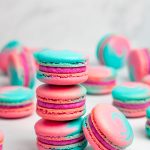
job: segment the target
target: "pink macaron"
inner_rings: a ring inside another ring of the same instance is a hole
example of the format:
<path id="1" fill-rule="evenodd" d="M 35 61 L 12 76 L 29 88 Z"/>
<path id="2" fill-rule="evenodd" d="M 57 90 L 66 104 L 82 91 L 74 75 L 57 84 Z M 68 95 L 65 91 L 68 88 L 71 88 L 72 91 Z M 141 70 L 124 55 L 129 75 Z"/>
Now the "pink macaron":
<path id="1" fill-rule="evenodd" d="M 150 74 L 149 74 L 145 76 L 144 76 L 142 80 L 143 83 L 150 85 Z"/>
<path id="2" fill-rule="evenodd" d="M 43 118 L 49 120 L 61 121 L 72 120 L 79 118 L 80 116 L 84 115 L 85 112 L 86 90 L 83 86 L 79 85 L 65 86 L 58 86 L 44 84 L 40 86 L 39 86 L 36 91 L 37 99 L 37 114 Z"/>
<path id="3" fill-rule="evenodd" d="M 145 75 L 149 74 L 150 72 L 150 54 L 149 49 L 145 49 L 147 48 L 143 49 L 136 49 L 132 50 L 130 54 L 129 55 L 128 64 L 129 76 L 132 82 L 133 81 L 141 81 Z"/>
<path id="4" fill-rule="evenodd" d="M 83 83 L 84 86 L 86 87 L 88 95 L 89 94 L 106 94 L 111 93 L 112 89 L 116 84 L 116 70 L 112 68 L 103 66 L 90 66 L 88 69 L 88 80 Z"/>
<path id="5" fill-rule="evenodd" d="M 83 130 L 86 137 L 88 141 L 94 149 L 95 150 L 119 150 L 123 149 L 127 147 L 132 143 L 133 139 L 133 132 L 131 127 L 128 121 L 122 113 L 117 109 L 111 105 L 104 104 L 100 104 L 93 108 L 93 109 L 91 113 L 86 117 L 85 118 L 83 124 Z"/>

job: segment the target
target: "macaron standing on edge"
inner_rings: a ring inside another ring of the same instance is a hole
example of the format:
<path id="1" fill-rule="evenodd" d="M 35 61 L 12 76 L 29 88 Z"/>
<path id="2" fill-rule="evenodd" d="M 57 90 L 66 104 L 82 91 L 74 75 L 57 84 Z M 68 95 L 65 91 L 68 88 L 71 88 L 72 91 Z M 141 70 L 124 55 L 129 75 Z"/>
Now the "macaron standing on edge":
<path id="1" fill-rule="evenodd" d="M 50 149 L 65 150 L 82 150 L 87 146 L 87 142 L 83 133 L 82 126 L 82 118 L 79 118 L 79 119 L 68 122 L 62 122 L 50 121 L 42 119 L 38 121 L 35 125 L 35 130 L 37 137 L 37 142 L 38 150 L 46 150 Z"/>
<path id="2" fill-rule="evenodd" d="M 62 121 L 73 120 L 78 118 L 85 114 L 86 108 L 85 109 L 86 95 L 86 89 L 81 85 L 60 86 L 53 85 L 44 84 L 40 86 L 39 86 L 36 91 L 37 99 L 37 114 L 43 118 L 47 120 Z"/>
<path id="3" fill-rule="evenodd" d="M 24 50 L 23 51 L 19 53 L 15 52 L 10 55 L 9 60 L 9 65 L 8 63 L 9 67 L 8 72 L 10 79 L 10 84 L 13 85 L 25 86 L 26 87 L 33 88 L 35 84 L 35 80 L 36 68 L 34 59 L 32 54 L 29 50 L 24 48 Z"/>
<path id="4" fill-rule="evenodd" d="M 132 143 L 133 139 L 133 132 L 131 127 L 128 121 L 124 115 L 117 109 L 111 105 L 105 104 L 99 104 L 93 108 L 91 113 L 87 116 L 85 118 L 83 122 L 83 131 L 87 140 L 95 150 L 102 150 L 100 149 L 106 150 L 110 150 L 123 149 L 127 147 Z"/>
<path id="5" fill-rule="evenodd" d="M 150 105 L 150 86 L 146 84 L 138 82 L 125 82 L 117 86 L 113 89 L 112 94 L 114 100 L 113 101 L 113 105 L 116 107 L 126 115 L 126 117 L 132 118 L 143 117 L 146 115 L 146 110 Z"/>
<path id="6" fill-rule="evenodd" d="M 97 58 L 100 62 L 102 64 L 107 66 L 112 67 L 116 69 L 122 68 L 125 64 L 129 54 L 130 50 L 130 45 L 128 40 L 124 37 L 116 35 L 110 34 L 106 35 L 99 41 L 99 42 L 97 46 L 96 51 Z"/>
<path id="7" fill-rule="evenodd" d="M 90 66 L 88 69 L 88 80 L 83 83 L 84 86 L 86 87 L 88 95 L 89 94 L 107 94 L 111 93 L 111 92 L 113 88 L 116 84 L 116 70 L 112 68 L 104 66 Z"/>
<path id="8" fill-rule="evenodd" d="M 0 118 L 6 118 L 11 119 L 20 118 L 28 116 L 32 114 L 34 109 L 33 97 L 34 95 L 32 90 L 28 88 L 20 86 L 8 86 L 4 87 L 0 87 Z"/>
<path id="9" fill-rule="evenodd" d="M 9 58 L 10 54 L 14 53 L 16 51 L 17 52 L 21 52 L 23 50 L 23 46 L 22 45 L 19 41 L 15 40 L 11 40 L 13 41 L 8 42 L 3 48 L 0 53 L 0 60 L 3 60 L 1 61 L 0 62 L 0 70 L 1 70 L 5 73 L 7 73 L 8 68 Z"/>
<path id="10" fill-rule="evenodd" d="M 128 60 L 128 66 L 129 76 L 131 81 L 140 81 L 144 78 L 143 77 L 150 73 L 150 54 L 149 49 L 145 49 L 147 48 L 143 49 L 135 49 L 130 52 Z"/>
<path id="11" fill-rule="evenodd" d="M 45 49 L 40 51 L 35 54 L 36 59 L 39 64 L 39 70 L 37 74 L 37 78 L 41 81 L 48 84 L 61 85 L 72 85 L 81 83 L 87 80 L 88 76 L 87 71 L 87 58 L 83 55 L 80 53 L 69 50 L 53 50 Z"/>

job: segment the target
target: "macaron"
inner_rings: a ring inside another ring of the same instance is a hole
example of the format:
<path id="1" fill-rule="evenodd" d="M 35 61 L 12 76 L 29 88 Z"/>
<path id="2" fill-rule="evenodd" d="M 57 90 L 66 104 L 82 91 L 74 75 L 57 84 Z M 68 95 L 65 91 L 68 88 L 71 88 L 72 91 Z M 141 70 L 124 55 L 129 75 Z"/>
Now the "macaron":
<path id="1" fill-rule="evenodd" d="M 0 150 L 4 149 L 3 148 L 4 134 L 3 136 L 2 132 L 0 132 Z"/>
<path id="2" fill-rule="evenodd" d="M 133 139 L 133 132 L 131 126 L 125 116 L 117 109 L 111 105 L 105 104 L 99 104 L 94 107 L 89 115 L 84 118 L 83 125 L 83 131 L 85 135 L 86 138 L 93 148 L 95 150 L 119 150 L 124 149 L 130 145 L 132 143 Z"/>
<path id="3" fill-rule="evenodd" d="M 0 118 L 19 118 L 31 115 L 32 114 L 34 109 L 33 98 L 34 94 L 32 90 L 31 89 L 20 86 L 8 86 L 4 87 L 0 87 Z"/>
<path id="4" fill-rule="evenodd" d="M 37 99 L 37 114 L 43 118 L 48 120 L 61 121 L 73 120 L 76 119 L 85 114 L 86 109 L 85 108 L 86 94 L 86 90 L 83 86 L 79 85 L 62 86 L 58 86 L 52 85 L 42 84 L 44 85 L 39 86 L 36 91 Z"/>
<path id="5" fill-rule="evenodd" d="M 143 83 L 150 85 L 150 74 L 149 74 L 145 76 L 144 76 L 142 80 Z"/>
<path id="6" fill-rule="evenodd" d="M 150 137 L 150 107 L 148 107 L 146 111 L 147 123 L 146 121 L 145 130 L 147 136 Z"/>
<path id="7" fill-rule="evenodd" d="M 86 87 L 88 95 L 89 94 L 107 94 L 111 93 L 112 89 L 116 84 L 116 70 L 112 68 L 103 66 L 90 66 L 88 69 L 88 80 L 83 83 L 84 86 Z"/>
<path id="8" fill-rule="evenodd" d="M 113 101 L 113 105 L 117 107 L 120 110 L 126 115 L 126 117 L 134 118 L 139 117 L 144 117 L 146 114 L 146 110 L 149 105 L 150 107 L 150 86 L 143 83 L 137 82 L 125 82 L 117 86 L 113 89 L 112 94 L 114 100 Z"/>
<path id="9" fill-rule="evenodd" d="M 68 121 L 62 122 L 50 121 L 42 119 L 38 121 L 35 125 L 35 130 L 37 137 L 37 142 L 38 150 L 50 150 L 48 149 L 57 150 L 82 150 L 87 146 L 87 142 L 83 133 L 82 126 L 82 122 L 83 122 L 82 118 L 79 118 L 79 119 L 72 121 L 66 122 Z"/>
<path id="10" fill-rule="evenodd" d="M 102 38 L 98 43 L 96 50 L 97 59 L 99 60 L 101 64 L 112 67 L 116 69 L 122 68 L 124 66 L 130 51 L 130 46 L 129 42 L 125 37 L 111 34 L 109 34 L 102 37 Z"/>
<path id="11" fill-rule="evenodd" d="M 87 71 L 87 58 L 83 55 L 80 53 L 69 50 L 54 50 L 44 49 L 34 54 L 39 65 L 39 70 L 37 74 L 37 78 L 41 81 L 45 83 L 56 85 L 72 85 L 81 83 L 87 80 L 88 76 Z"/>
<path id="12" fill-rule="evenodd" d="M 136 49 L 132 50 L 130 54 L 129 53 L 128 64 L 129 76 L 131 81 L 140 81 L 144 78 L 143 77 L 150 73 L 150 54 L 149 50 L 145 48 L 146 49 Z"/>
<path id="13" fill-rule="evenodd" d="M 13 85 L 25 86 L 26 87 L 33 88 L 35 84 L 36 69 L 35 62 L 33 56 L 31 52 L 24 48 L 25 49 L 21 52 L 20 53 L 16 52 L 12 53 L 9 58 L 9 63 L 8 72 L 10 79 L 10 84 Z"/>
<path id="14" fill-rule="evenodd" d="M 0 69 L 5 73 L 7 73 L 8 68 L 9 58 L 10 54 L 14 53 L 15 51 L 20 52 L 23 50 L 23 46 L 22 45 L 19 41 L 15 40 L 11 40 L 13 41 L 8 42 L 3 48 L 0 53 L 0 60 L 3 60 L 1 61 L 0 62 Z"/>

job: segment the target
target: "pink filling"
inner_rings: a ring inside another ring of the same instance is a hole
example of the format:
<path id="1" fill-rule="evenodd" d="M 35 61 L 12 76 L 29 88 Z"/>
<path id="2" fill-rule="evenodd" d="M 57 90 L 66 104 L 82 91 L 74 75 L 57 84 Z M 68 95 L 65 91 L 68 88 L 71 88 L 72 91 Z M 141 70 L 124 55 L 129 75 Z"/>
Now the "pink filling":
<path id="1" fill-rule="evenodd" d="M 37 100 L 37 104 L 38 106 L 50 109 L 70 109 L 77 108 L 81 107 L 85 105 L 85 100 L 80 101 L 80 102 L 69 104 L 55 104 L 43 102 L 39 100 Z"/>
<path id="2" fill-rule="evenodd" d="M 149 105 L 150 107 L 150 102 L 138 104 L 134 103 L 135 104 L 129 104 L 125 103 L 127 104 L 116 101 L 114 101 L 113 104 L 118 107 L 129 109 L 140 109 L 144 108 L 144 109 L 148 107 Z"/>
<path id="3" fill-rule="evenodd" d="M 40 138 L 38 138 L 39 141 L 45 144 L 59 146 L 64 146 L 72 144 L 78 143 L 86 139 L 85 138 L 83 135 L 80 137 L 75 139 L 62 141 L 53 141 Z"/>
<path id="4" fill-rule="evenodd" d="M 40 65 L 39 68 L 40 71 L 48 73 L 57 73 L 64 74 L 75 73 L 79 73 L 87 71 L 86 70 L 86 66 L 78 67 L 56 67 L 44 66 Z"/>
<path id="5" fill-rule="evenodd" d="M 98 133 L 93 124 L 90 116 L 89 115 L 88 123 L 89 121 L 89 125 L 93 133 L 98 140 L 106 149 L 111 150 L 117 150 L 111 146 L 111 145 L 107 143 L 103 137 L 100 137 L 102 136 Z"/>
<path id="6" fill-rule="evenodd" d="M 10 105 L 8 106 L 4 105 L 6 106 L 0 105 L 1 110 L 2 109 L 8 109 L 19 108 L 26 107 L 32 105 L 30 102 L 29 104 L 19 105 L 14 106 L 10 106 Z"/>
<path id="7" fill-rule="evenodd" d="M 114 80 L 110 81 L 108 81 L 104 82 L 106 81 L 102 82 L 96 82 L 98 83 L 94 82 L 90 82 L 90 81 L 85 82 L 85 84 L 94 85 L 111 85 L 116 83 L 116 81 Z"/>
<path id="8" fill-rule="evenodd" d="M 24 82 L 24 86 L 28 86 L 29 80 L 29 68 L 24 54 L 22 52 L 21 56 L 22 60 L 22 63 L 24 67 L 23 66 L 24 70 L 24 75 L 25 77 Z"/>

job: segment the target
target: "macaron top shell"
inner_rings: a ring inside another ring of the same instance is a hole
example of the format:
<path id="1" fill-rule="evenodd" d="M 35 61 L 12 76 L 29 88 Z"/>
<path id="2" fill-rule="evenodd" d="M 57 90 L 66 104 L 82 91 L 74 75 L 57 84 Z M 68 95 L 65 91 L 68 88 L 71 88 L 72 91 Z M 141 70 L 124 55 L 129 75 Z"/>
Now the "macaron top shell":
<path id="1" fill-rule="evenodd" d="M 0 87 L 0 102 L 9 103 L 14 103 L 21 102 L 25 101 L 30 100 L 33 98 L 34 94 L 32 90 L 31 89 L 20 86 L 7 86 L 5 87 Z"/>
<path id="2" fill-rule="evenodd" d="M 116 73 L 115 69 L 109 67 L 101 66 L 92 66 L 94 67 L 89 67 L 88 70 L 88 81 L 98 81 L 96 80 L 103 81 L 107 81 L 115 78 L 116 77 Z"/>
<path id="3" fill-rule="evenodd" d="M 19 48 L 21 52 L 22 48 L 22 45 L 19 41 L 15 40 L 13 40 L 11 41 L 5 45 L 3 49 L 2 48 L 2 52 L 7 52 L 8 50 L 8 52 L 15 49 L 19 50 Z"/>
<path id="4" fill-rule="evenodd" d="M 149 98 L 150 98 L 150 86 L 147 85 L 143 83 L 137 82 L 126 82 L 122 83 L 122 84 L 115 87 L 112 92 L 113 98 L 114 98 L 121 101 L 129 101 L 127 102 L 134 100 L 140 100 L 138 101 L 142 100 L 141 101 L 146 99 Z"/>
<path id="5" fill-rule="evenodd" d="M 99 104 L 93 109 L 91 115 L 94 121 L 94 125 L 104 134 L 107 139 L 108 140 L 112 142 L 114 146 L 115 145 L 121 147 L 125 147 L 131 144 L 133 139 L 133 132 L 131 127 L 124 115 L 117 109 L 111 105 L 103 104 Z"/>
<path id="6" fill-rule="evenodd" d="M 55 137 L 60 136 L 58 137 L 63 136 L 61 137 L 71 136 L 82 133 L 82 118 L 79 118 L 79 119 L 68 122 L 67 121 L 61 122 L 50 121 L 42 119 L 38 121 L 35 125 L 35 130 L 38 135 L 45 136 L 49 136 L 53 137 L 53 136 Z"/>
<path id="7" fill-rule="evenodd" d="M 146 115 L 148 119 L 149 118 L 150 120 L 150 107 L 148 107 L 146 111 Z"/>
<path id="8" fill-rule="evenodd" d="M 44 64 L 45 65 L 60 66 L 62 63 L 64 66 L 65 67 L 70 64 L 70 66 L 73 65 L 81 63 L 81 64 L 86 62 L 86 60 L 87 60 L 85 56 L 80 53 L 69 50 L 53 50 L 46 49 L 42 50 L 34 54 L 34 57 L 35 55 L 37 61 L 40 63 Z"/>
<path id="9" fill-rule="evenodd" d="M 36 91 L 37 95 L 37 96 L 44 97 L 45 97 L 49 99 L 60 99 L 60 100 L 62 99 L 66 100 L 70 99 L 74 99 L 79 98 L 86 95 L 86 90 L 82 85 L 78 85 L 64 86 L 58 86 L 43 84 L 44 85 L 39 86 Z"/>

